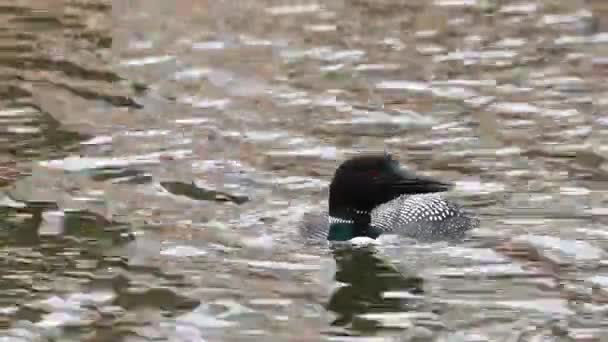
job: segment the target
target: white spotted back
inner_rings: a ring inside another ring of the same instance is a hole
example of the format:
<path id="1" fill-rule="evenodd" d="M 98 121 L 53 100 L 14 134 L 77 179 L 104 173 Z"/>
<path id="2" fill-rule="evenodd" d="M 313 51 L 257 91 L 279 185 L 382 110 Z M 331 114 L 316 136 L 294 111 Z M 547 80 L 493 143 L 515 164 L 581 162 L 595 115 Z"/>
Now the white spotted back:
<path id="1" fill-rule="evenodd" d="M 438 194 L 404 195 L 381 205 L 374 209 L 371 214 L 372 219 L 371 224 L 386 232 L 392 232 L 418 239 L 459 238 L 463 236 L 465 231 L 478 225 L 478 220 L 464 211 L 457 205 L 444 199 Z"/>

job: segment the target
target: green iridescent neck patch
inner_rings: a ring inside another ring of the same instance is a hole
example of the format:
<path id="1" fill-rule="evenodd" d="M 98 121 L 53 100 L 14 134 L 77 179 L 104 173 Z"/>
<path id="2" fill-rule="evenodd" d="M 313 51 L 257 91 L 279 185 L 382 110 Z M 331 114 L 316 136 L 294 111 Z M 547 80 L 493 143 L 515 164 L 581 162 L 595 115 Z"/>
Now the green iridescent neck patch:
<path id="1" fill-rule="evenodd" d="M 365 231 L 358 234 L 356 228 L 355 224 L 351 222 L 337 222 L 330 225 L 329 233 L 328 234 L 327 239 L 331 241 L 347 241 L 352 239 L 358 236 L 364 236 L 375 239 L 383 233 L 380 229 L 373 227 L 368 227 Z"/>

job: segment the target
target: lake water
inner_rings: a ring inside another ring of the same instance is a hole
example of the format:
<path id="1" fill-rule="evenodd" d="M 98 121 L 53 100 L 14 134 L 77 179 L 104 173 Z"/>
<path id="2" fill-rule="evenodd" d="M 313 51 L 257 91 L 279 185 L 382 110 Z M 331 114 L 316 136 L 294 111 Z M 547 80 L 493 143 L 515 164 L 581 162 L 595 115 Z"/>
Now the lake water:
<path id="1" fill-rule="evenodd" d="M 608 331 L 608 7 L 606 1 L 414 0 L 251 1 L 159 0 L 28 0 L 0 2 L 0 311 L 0 341 L 605 341 Z M 372 246 L 332 250 L 327 246 L 306 244 L 296 229 L 304 213 L 326 209 L 327 185 L 338 162 L 359 152 L 386 149 L 411 170 L 456 183 L 448 197 L 479 213 L 482 223 L 464 242 L 423 244 L 388 235 Z"/>

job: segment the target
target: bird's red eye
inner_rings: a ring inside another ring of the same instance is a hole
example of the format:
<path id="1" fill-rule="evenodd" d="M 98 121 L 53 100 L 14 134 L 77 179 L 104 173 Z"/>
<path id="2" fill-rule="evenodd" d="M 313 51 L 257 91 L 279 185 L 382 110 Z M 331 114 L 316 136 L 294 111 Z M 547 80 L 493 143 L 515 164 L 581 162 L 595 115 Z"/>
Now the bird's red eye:
<path id="1" fill-rule="evenodd" d="M 380 173 L 379 170 L 375 169 L 371 170 L 367 173 L 372 177 L 376 177 L 379 176 Z"/>

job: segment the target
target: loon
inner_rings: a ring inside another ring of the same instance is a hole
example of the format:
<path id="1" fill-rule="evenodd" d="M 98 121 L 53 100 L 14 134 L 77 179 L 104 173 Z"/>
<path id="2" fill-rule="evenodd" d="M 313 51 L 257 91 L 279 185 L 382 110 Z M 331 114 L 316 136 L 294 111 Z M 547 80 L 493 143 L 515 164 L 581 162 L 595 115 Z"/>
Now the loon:
<path id="1" fill-rule="evenodd" d="M 467 230 L 479 226 L 479 219 L 456 204 L 441 197 L 438 193 L 448 191 L 453 185 L 415 174 L 401 167 L 388 153 L 356 156 L 343 162 L 336 170 L 329 188 L 329 212 L 318 215 L 305 214 L 304 221 L 300 226 L 300 232 L 304 237 L 317 240 L 346 241 L 356 237 L 367 237 L 375 239 L 383 233 L 392 233 L 424 241 L 450 240 L 461 239 Z"/>

